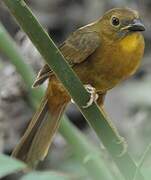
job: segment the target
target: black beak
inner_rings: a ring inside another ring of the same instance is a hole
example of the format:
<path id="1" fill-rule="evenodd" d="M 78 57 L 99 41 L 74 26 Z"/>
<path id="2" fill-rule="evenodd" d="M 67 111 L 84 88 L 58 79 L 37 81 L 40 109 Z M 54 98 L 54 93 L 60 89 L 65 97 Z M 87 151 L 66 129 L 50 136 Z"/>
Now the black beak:
<path id="1" fill-rule="evenodd" d="M 130 31 L 145 31 L 145 27 L 141 21 L 140 19 L 135 19 L 132 24 L 129 25 L 127 29 Z"/>

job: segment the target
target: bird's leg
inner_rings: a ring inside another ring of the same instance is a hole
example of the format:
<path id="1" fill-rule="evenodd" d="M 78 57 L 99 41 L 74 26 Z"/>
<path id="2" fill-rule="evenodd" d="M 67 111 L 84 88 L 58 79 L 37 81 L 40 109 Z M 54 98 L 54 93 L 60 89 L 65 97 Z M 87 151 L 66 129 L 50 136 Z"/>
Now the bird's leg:
<path id="1" fill-rule="evenodd" d="M 83 108 L 87 108 L 93 104 L 93 102 L 96 102 L 99 96 L 98 95 L 96 92 L 96 89 L 89 84 L 85 85 L 84 86 L 89 94 L 90 94 L 90 98 L 86 105 L 84 106 L 83 107 Z"/>
<path id="2" fill-rule="evenodd" d="M 86 108 L 87 108 L 93 104 L 93 102 L 96 102 L 99 96 L 98 95 L 96 92 L 96 89 L 89 84 L 88 84 L 84 85 L 84 86 L 89 94 L 90 94 L 90 98 L 86 105 L 81 107 Z M 73 99 L 70 100 L 72 101 L 70 102 L 75 103 Z"/>

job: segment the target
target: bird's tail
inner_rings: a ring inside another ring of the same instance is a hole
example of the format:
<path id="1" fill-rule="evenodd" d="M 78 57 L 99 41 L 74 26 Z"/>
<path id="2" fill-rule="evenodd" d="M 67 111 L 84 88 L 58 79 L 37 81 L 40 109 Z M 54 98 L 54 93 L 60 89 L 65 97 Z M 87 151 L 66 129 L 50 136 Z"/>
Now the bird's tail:
<path id="1" fill-rule="evenodd" d="M 59 119 L 67 104 L 70 99 L 67 93 L 61 84 L 54 78 L 50 81 L 47 91 L 47 92 L 40 105 L 40 106 L 35 114 L 32 119 L 25 133 L 21 139 L 20 143 L 17 145 L 12 154 L 12 156 L 21 160 L 28 164 L 31 167 L 35 166 L 36 164 L 39 160 L 43 160 L 47 154 L 54 135 L 58 128 L 59 124 Z"/>

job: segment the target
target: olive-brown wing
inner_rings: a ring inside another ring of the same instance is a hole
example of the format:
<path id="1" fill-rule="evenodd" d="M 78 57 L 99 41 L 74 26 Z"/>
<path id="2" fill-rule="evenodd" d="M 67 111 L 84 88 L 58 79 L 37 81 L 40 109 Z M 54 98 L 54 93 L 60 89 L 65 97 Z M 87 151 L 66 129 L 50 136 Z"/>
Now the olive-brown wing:
<path id="1" fill-rule="evenodd" d="M 72 67 L 76 64 L 78 64 L 86 60 L 88 56 L 89 56 L 101 45 L 99 35 L 95 32 L 89 31 L 84 28 L 82 28 L 71 34 L 69 37 L 59 48 L 65 58 L 71 66 Z M 33 85 L 33 87 L 36 87 L 40 85 L 48 78 L 52 75 L 53 75 L 53 71 L 50 68 L 48 64 L 45 64 L 43 68 L 40 71 Z"/>
<path id="2" fill-rule="evenodd" d="M 75 64 L 80 63 L 86 60 L 88 56 L 90 56 L 100 45 L 100 38 L 96 32 L 86 31 L 83 28 L 81 31 L 81 29 L 77 31 L 70 35 L 68 39 L 60 46 L 60 49 L 65 58 L 69 63 L 70 65 L 74 65 Z"/>

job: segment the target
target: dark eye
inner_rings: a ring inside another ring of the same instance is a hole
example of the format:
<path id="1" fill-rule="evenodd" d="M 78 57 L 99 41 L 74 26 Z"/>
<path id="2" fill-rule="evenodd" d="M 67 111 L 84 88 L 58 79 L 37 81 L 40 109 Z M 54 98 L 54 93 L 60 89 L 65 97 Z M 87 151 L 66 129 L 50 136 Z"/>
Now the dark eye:
<path id="1" fill-rule="evenodd" d="M 116 17 L 112 17 L 111 21 L 112 25 L 117 26 L 121 23 L 120 22 L 119 18 Z"/>

